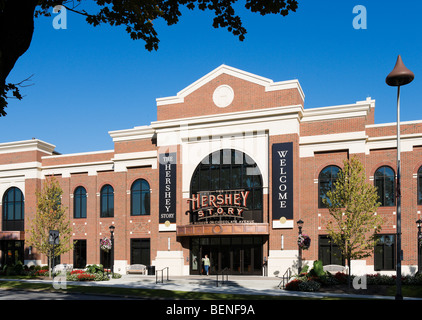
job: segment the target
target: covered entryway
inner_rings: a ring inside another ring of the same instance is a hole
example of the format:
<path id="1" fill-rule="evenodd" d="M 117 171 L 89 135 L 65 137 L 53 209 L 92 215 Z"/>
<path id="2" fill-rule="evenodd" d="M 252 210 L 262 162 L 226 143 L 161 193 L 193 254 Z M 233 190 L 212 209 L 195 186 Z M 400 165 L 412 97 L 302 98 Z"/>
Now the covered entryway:
<path id="1" fill-rule="evenodd" d="M 202 260 L 207 254 L 211 262 L 210 270 L 210 274 L 216 274 L 227 268 L 229 273 L 233 275 L 262 275 L 263 259 L 263 246 L 264 240 L 262 236 L 228 236 L 226 237 L 192 237 L 190 246 L 191 250 L 190 265 L 190 274 L 203 274 L 204 272 Z"/>

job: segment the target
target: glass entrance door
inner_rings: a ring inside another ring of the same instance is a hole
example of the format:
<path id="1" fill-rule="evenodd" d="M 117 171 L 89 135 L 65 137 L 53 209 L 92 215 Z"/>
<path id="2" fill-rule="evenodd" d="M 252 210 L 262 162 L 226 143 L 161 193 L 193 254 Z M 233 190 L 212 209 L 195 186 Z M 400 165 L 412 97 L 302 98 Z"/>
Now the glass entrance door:
<path id="1" fill-rule="evenodd" d="M 191 251 L 190 270 L 191 274 L 204 274 L 204 270 L 202 260 L 207 254 L 211 264 L 210 270 L 210 274 L 214 274 L 228 268 L 230 274 L 243 275 L 261 275 L 263 262 L 263 238 L 259 236 L 243 237 L 213 237 L 191 238 Z"/>
<path id="2" fill-rule="evenodd" d="M 23 264 L 24 260 L 24 241 L 18 240 L 4 240 L 6 241 L 1 241 L 2 259 L 2 265 L 14 265 L 18 263 L 18 261 L 22 262 Z"/>

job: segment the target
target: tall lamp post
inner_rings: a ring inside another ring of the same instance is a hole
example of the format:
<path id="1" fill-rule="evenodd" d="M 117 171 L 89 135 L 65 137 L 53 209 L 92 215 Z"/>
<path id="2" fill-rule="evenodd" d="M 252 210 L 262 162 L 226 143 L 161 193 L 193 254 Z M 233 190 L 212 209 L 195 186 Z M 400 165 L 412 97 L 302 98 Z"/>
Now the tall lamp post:
<path id="1" fill-rule="evenodd" d="M 114 233 L 115 227 L 116 226 L 112 225 L 109 227 L 111 238 L 110 236 L 111 243 L 112 247 L 111 245 L 110 262 L 110 267 L 112 275 L 113 277 L 114 273 L 114 239 Z"/>
<path id="2" fill-rule="evenodd" d="M 396 285 L 397 289 L 395 298 L 398 300 L 403 300 L 401 289 L 401 262 L 402 258 L 401 241 L 401 192 L 400 188 L 401 168 L 400 163 L 401 159 L 400 155 L 401 151 L 400 136 L 400 87 L 408 84 L 413 81 L 414 77 L 413 72 L 406 68 L 399 54 L 395 67 L 387 77 L 385 82 L 390 86 L 398 87 L 397 100 L 397 186 L 396 190 L 397 204 L 397 229 L 396 270 Z"/>
<path id="3" fill-rule="evenodd" d="M 298 271 L 298 275 L 300 275 L 302 267 L 302 248 L 298 243 L 299 255 Z M 302 228 L 304 223 L 301 219 L 297 221 L 298 229 L 300 230 L 298 231 L 299 237 L 302 233 Z"/>
<path id="4" fill-rule="evenodd" d="M 422 267 L 421 265 L 422 263 L 421 251 L 422 239 L 422 231 L 421 233 L 422 220 L 420 219 L 419 218 L 416 222 L 418 228 L 417 247 L 418 266 L 418 269 L 417 274 L 420 274 L 422 270 L 421 271 Z"/>

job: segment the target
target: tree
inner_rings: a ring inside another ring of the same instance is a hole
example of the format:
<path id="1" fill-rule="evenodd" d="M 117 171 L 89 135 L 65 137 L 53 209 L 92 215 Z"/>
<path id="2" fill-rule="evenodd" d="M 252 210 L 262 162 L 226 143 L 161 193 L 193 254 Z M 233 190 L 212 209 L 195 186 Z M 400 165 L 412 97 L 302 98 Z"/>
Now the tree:
<path id="1" fill-rule="evenodd" d="M 361 163 L 356 156 L 344 161 L 344 167 L 340 172 L 332 190 L 327 192 L 327 198 L 322 200 L 327 207 L 332 218 L 328 223 L 327 228 L 330 236 L 332 240 L 339 248 L 349 267 L 349 285 L 350 287 L 351 264 L 351 260 L 359 260 L 370 256 L 374 249 L 376 242 L 376 234 L 381 230 L 381 226 L 383 222 L 382 218 L 374 213 L 380 205 L 378 201 L 377 189 L 366 181 L 365 171 Z"/>
<path id="2" fill-rule="evenodd" d="M 160 18 L 170 25 L 177 24 L 181 15 L 180 6 L 193 10 L 195 6 L 202 11 L 208 10 L 214 12 L 213 27 L 223 27 L 243 41 L 246 31 L 239 16 L 235 14 L 233 6 L 238 0 L 108 0 L 93 0 L 89 1 L 75 0 L 0 0 L 0 117 L 6 115 L 5 109 L 7 105 L 7 95 L 10 90 L 15 98 L 22 99 L 19 89 L 20 84 L 6 83 L 6 79 L 17 61 L 28 49 L 31 43 L 34 30 L 34 18 L 41 16 L 50 16 L 53 8 L 58 5 L 64 6 L 67 10 L 84 16 L 88 24 L 95 26 L 102 24 L 109 24 L 113 26 L 125 26 L 128 33 L 133 40 L 141 39 L 145 41 L 145 48 L 150 51 L 158 49 L 159 40 L 153 22 Z M 291 11 L 295 12 L 298 6 L 297 0 L 246 0 L 245 8 L 253 12 L 257 12 L 262 15 L 271 14 L 278 14 L 285 16 Z M 86 9 L 87 5 L 91 9 Z M 97 12 L 87 12 L 93 10 Z"/>
<path id="3" fill-rule="evenodd" d="M 26 244 L 35 248 L 41 253 L 48 256 L 49 269 L 51 273 L 51 264 L 53 249 L 53 245 L 49 243 L 49 234 L 50 230 L 55 230 L 59 231 L 60 237 L 60 243 L 54 247 L 54 256 L 58 256 L 69 251 L 73 248 L 73 244 L 71 240 L 72 231 L 70 226 L 70 222 L 66 214 L 66 208 L 61 205 L 61 196 L 63 192 L 56 178 L 52 177 L 47 178 L 41 191 L 36 191 L 37 203 L 37 211 L 35 217 L 31 222 L 29 230 L 27 230 L 28 237 L 26 240 Z"/>

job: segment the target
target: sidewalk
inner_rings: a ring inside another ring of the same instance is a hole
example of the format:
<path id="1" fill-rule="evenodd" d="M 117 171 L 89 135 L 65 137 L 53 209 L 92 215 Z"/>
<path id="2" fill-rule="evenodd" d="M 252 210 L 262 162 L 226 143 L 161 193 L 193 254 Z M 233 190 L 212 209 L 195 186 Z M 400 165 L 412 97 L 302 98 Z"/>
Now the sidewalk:
<path id="1" fill-rule="evenodd" d="M 220 276 L 218 288 L 216 282 L 216 276 L 170 276 L 168 282 L 164 277 L 164 283 L 156 283 L 156 276 L 134 275 L 124 275 L 119 279 L 113 279 L 109 281 L 89 282 L 72 282 L 67 284 L 86 286 L 110 286 L 132 288 L 159 289 L 193 292 L 201 292 L 224 293 L 254 295 L 265 295 L 291 297 L 307 297 L 311 298 L 338 297 L 354 299 L 365 299 L 394 300 L 395 297 L 358 294 L 349 294 L 314 292 L 305 292 L 287 291 L 277 288 L 282 279 L 274 277 L 250 276 L 229 276 L 228 281 L 222 285 Z M 419 298 L 406 298 L 405 296 L 404 300 L 422 300 Z M 28 280 L 31 281 L 41 281 L 39 280 Z"/>

